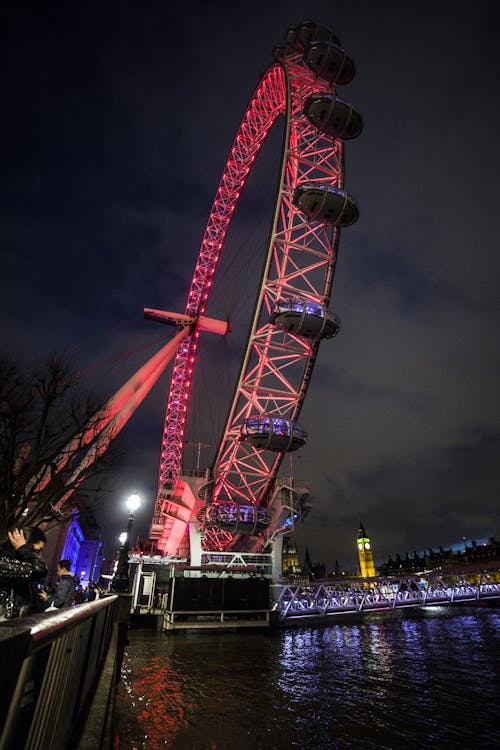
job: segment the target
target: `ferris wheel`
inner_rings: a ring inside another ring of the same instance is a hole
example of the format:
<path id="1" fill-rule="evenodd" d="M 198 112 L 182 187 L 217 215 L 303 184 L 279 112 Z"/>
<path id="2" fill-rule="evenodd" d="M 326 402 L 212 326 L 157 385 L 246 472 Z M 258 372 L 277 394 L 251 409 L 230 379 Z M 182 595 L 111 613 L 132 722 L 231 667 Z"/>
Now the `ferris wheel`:
<path id="1" fill-rule="evenodd" d="M 305 445 L 308 433 L 298 421 L 321 341 L 334 337 L 341 327 L 338 317 L 328 310 L 341 229 L 354 223 L 358 217 L 358 206 L 344 188 L 344 141 L 360 135 L 363 120 L 357 109 L 337 95 L 337 87 L 351 82 L 355 72 L 353 60 L 330 30 L 308 20 L 288 28 L 283 43 L 273 48 L 274 61 L 263 74 L 244 113 L 224 167 L 201 244 L 183 318 L 184 331 L 174 361 L 166 409 L 160 461 L 158 492 L 150 535 L 160 552 L 175 554 L 188 524 L 197 516 L 202 526 L 205 549 L 228 550 L 264 532 L 270 521 L 268 511 L 278 471 L 285 455 Z M 283 116 L 284 131 L 276 197 L 268 246 L 250 330 L 231 404 L 214 460 L 199 496 L 188 501 L 182 493 L 182 463 L 187 412 L 201 330 L 225 333 L 226 327 L 204 316 L 217 265 L 238 200 L 256 158 L 274 123 Z M 162 319 L 158 311 L 147 310 L 148 317 Z"/>

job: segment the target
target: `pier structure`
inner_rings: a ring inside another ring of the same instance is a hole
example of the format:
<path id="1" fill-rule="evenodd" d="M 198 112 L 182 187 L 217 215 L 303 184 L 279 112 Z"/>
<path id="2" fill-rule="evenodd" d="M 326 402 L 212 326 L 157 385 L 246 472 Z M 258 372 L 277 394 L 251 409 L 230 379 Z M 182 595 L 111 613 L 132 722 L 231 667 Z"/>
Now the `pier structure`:
<path id="1" fill-rule="evenodd" d="M 466 568 L 454 571 L 425 571 L 407 576 L 399 576 L 342 578 L 294 583 L 282 579 L 278 582 L 273 581 L 273 555 L 269 553 L 203 553 L 202 566 L 190 566 L 187 559 L 134 554 L 129 557 L 133 579 L 131 612 L 138 615 L 157 617 L 158 628 L 167 630 L 209 628 L 281 627 L 331 623 L 340 616 L 362 616 L 375 612 L 389 613 L 394 610 L 463 604 L 500 604 L 500 566 L 474 571 Z"/>

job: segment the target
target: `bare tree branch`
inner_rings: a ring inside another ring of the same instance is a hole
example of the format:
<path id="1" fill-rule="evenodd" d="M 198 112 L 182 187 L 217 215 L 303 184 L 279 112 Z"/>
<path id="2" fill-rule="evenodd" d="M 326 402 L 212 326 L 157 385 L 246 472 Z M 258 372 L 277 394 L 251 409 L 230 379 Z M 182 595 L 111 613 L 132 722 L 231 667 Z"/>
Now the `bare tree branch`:
<path id="1" fill-rule="evenodd" d="M 85 391 L 83 384 L 73 373 L 62 357 L 52 354 L 30 374 L 26 373 L 16 364 L 6 359 L 0 360 L 0 537 L 5 537 L 8 529 L 14 526 L 36 525 L 44 522 L 53 525 L 63 522 L 73 512 L 72 493 L 91 478 L 101 473 L 110 463 L 112 456 L 103 441 L 100 428 L 104 404 L 93 395 Z"/>

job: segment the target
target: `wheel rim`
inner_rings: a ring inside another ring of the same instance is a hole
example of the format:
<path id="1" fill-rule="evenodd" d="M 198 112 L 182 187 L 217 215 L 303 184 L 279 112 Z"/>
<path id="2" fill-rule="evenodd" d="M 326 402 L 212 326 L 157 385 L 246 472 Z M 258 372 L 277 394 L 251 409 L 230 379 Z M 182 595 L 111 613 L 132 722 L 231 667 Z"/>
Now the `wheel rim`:
<path id="1" fill-rule="evenodd" d="M 265 414 L 294 422 L 300 414 L 319 347 L 319 339 L 313 340 L 280 329 L 269 320 L 274 305 L 282 298 L 301 298 L 320 304 L 325 310 L 329 303 L 337 255 L 340 226 L 309 219 L 294 201 L 297 188 L 303 185 L 344 189 L 343 142 L 321 133 L 303 114 L 304 104 L 311 94 L 331 94 L 333 86 L 316 77 L 304 63 L 302 53 L 288 49 L 286 54 L 265 72 L 251 98 L 233 142 L 216 194 L 203 238 L 188 297 L 186 314 L 196 317 L 204 313 L 217 264 L 239 197 L 258 152 L 279 115 L 284 113 L 286 120 L 280 175 L 271 234 L 251 329 L 228 417 L 212 468 L 210 503 L 220 504 L 235 501 L 265 507 L 285 452 L 258 449 L 241 440 L 241 424 L 253 414 Z M 169 545 L 169 516 L 165 488 L 176 482 L 181 472 L 186 415 L 200 332 L 195 330 L 180 346 L 174 363 L 166 411 L 159 474 L 159 489 L 154 518 L 163 524 L 160 551 L 175 552 Z M 204 549 L 230 549 L 238 540 L 238 536 L 213 525 L 205 529 Z"/>

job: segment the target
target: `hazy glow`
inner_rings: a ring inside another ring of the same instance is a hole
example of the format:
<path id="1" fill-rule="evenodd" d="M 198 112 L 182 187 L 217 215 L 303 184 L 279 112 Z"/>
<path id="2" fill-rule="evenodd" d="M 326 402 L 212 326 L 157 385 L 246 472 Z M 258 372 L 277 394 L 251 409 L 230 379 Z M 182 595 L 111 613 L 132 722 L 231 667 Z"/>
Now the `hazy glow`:
<path id="1" fill-rule="evenodd" d="M 135 512 L 140 506 L 141 502 L 141 500 L 140 496 L 136 494 L 131 494 L 128 498 L 126 502 L 128 508 L 131 513 Z"/>

